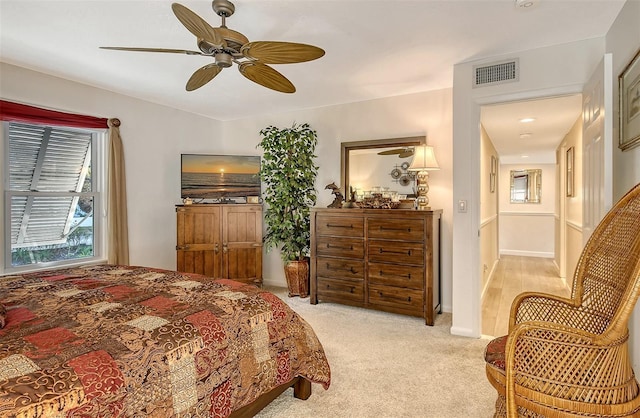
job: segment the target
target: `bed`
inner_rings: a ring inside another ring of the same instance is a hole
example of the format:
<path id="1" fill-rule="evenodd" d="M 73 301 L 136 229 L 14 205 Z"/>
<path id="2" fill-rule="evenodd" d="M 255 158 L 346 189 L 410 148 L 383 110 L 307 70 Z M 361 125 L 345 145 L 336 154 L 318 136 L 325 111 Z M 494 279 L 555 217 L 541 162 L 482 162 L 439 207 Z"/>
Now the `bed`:
<path id="1" fill-rule="evenodd" d="M 326 390 L 330 384 L 330 369 L 322 346 L 311 327 L 274 294 L 252 286 L 229 280 L 216 280 L 199 275 L 144 267 L 100 265 L 0 277 L 0 303 L 6 310 L 3 327 L 0 331 L 0 416 L 23 417 L 210 417 L 251 416 L 289 387 L 294 386 L 296 396 L 305 399 L 310 395 L 311 382 L 321 384 Z"/>

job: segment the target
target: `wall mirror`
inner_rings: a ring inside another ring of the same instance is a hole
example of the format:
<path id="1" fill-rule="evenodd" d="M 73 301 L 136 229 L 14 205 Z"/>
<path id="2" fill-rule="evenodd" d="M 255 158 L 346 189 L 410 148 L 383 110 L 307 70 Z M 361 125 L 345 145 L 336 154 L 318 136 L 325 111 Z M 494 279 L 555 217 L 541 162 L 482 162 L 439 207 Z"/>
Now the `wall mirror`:
<path id="1" fill-rule="evenodd" d="M 411 150 L 414 146 L 426 143 L 426 136 L 418 136 L 414 137 L 406 137 L 347 142 L 341 142 L 341 185 L 345 198 L 349 197 L 350 186 L 357 188 L 366 188 L 373 185 L 384 185 L 376 177 L 381 177 L 393 179 L 396 167 L 402 170 L 402 163 L 411 163 L 412 157 L 401 158 L 399 154 L 379 155 L 380 152 L 386 151 L 393 152 L 399 149 Z M 393 186 L 401 192 L 411 193 L 413 184 L 404 184 L 398 176 Z M 371 172 L 368 173 L 364 170 L 358 168 L 351 162 L 367 158 Z M 408 190 L 401 190 L 403 188 Z"/>
<path id="2" fill-rule="evenodd" d="M 511 180 L 510 203 L 541 203 L 541 185 L 542 169 L 524 169 L 522 170 L 511 170 Z"/>

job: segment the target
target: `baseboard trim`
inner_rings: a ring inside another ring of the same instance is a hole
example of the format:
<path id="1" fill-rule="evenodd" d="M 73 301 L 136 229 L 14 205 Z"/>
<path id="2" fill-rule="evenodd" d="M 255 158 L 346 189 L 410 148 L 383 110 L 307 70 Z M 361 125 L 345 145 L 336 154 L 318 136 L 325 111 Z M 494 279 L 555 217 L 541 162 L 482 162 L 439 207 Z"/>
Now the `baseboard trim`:
<path id="1" fill-rule="evenodd" d="M 552 252 L 542 252 L 528 251 L 516 250 L 512 250 L 500 249 L 500 255 L 505 255 L 524 256 L 529 257 L 550 258 L 554 258 L 555 254 Z"/>
<path id="2" fill-rule="evenodd" d="M 454 335 L 472 338 L 479 338 L 480 336 L 472 330 L 467 328 L 455 327 L 452 326 L 450 329 L 450 334 Z"/>
<path id="3" fill-rule="evenodd" d="M 583 228 L 582 225 L 569 220 L 566 220 L 565 222 L 567 226 L 573 229 L 578 232 L 582 233 L 583 232 Z"/>
<path id="4" fill-rule="evenodd" d="M 495 259 L 494 262 L 487 278 L 487 280 L 482 290 L 481 297 L 481 301 L 484 302 L 484 298 L 489 284 L 493 278 L 494 273 L 496 268 L 499 261 L 499 259 Z"/>

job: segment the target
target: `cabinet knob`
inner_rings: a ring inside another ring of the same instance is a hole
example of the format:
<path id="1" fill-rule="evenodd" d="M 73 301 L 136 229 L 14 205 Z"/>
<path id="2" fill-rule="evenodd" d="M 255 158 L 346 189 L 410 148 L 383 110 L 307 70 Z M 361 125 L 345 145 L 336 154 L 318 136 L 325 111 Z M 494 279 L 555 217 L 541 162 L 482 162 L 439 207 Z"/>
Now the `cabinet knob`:
<path id="1" fill-rule="evenodd" d="M 214 249 L 214 251 L 217 255 L 219 252 L 219 243 L 216 243 Z"/>

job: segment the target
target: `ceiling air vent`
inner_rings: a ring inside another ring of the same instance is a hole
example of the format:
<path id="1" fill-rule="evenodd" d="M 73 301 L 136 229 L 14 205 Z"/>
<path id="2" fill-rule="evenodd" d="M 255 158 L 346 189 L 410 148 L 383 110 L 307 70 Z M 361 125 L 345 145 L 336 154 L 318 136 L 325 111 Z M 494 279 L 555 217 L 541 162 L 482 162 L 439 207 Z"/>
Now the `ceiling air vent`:
<path id="1" fill-rule="evenodd" d="M 519 81 L 519 62 L 517 58 L 509 60 L 488 64 L 478 65 L 473 67 L 474 73 L 473 87 L 482 87 L 482 86 L 499 84 L 507 82 Z"/>

